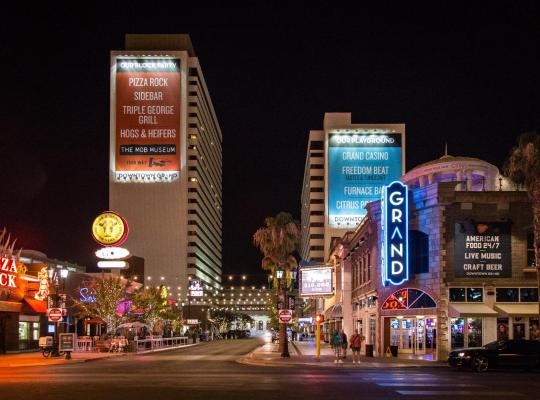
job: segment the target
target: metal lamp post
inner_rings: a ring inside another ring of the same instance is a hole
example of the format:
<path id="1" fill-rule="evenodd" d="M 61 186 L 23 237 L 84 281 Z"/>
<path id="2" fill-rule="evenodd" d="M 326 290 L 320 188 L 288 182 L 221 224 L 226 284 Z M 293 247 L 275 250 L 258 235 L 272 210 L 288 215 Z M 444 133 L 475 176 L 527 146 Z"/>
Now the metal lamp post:
<path id="1" fill-rule="evenodd" d="M 280 301 L 280 297 L 282 300 L 282 310 L 285 306 L 287 301 L 287 283 L 285 271 L 281 266 L 276 271 L 276 276 L 278 284 L 278 305 Z M 283 325 L 284 335 L 283 339 L 284 341 L 283 346 L 283 350 L 281 356 L 285 358 L 291 357 L 288 350 L 288 340 L 287 325 L 285 322 Z M 279 313 L 279 306 L 278 311 Z"/>
<path id="2" fill-rule="evenodd" d="M 58 265 L 56 266 L 51 266 L 48 270 L 49 280 L 54 283 L 55 291 L 54 296 L 52 296 L 53 307 L 59 308 L 59 303 L 60 295 L 59 291 L 61 286 L 63 291 L 65 288 L 65 280 L 67 277 L 69 272 L 67 268 Z M 59 351 L 59 323 L 57 320 L 55 323 L 55 333 L 53 343 L 53 348 L 51 354 L 51 356 L 55 357 L 60 356 Z"/>

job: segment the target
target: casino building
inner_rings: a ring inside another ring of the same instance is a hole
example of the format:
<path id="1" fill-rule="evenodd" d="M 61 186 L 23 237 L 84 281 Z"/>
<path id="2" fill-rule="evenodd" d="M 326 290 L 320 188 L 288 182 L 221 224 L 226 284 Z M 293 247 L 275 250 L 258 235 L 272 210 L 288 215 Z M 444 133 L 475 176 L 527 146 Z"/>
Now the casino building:
<path id="1" fill-rule="evenodd" d="M 482 160 L 466 157 L 446 156 L 414 168 L 400 179 L 407 187 L 407 199 L 396 212 L 391 209 L 393 203 L 387 200 L 370 202 L 366 207 L 367 213 L 357 228 L 333 241 L 328 261 L 333 264 L 339 281 L 337 297 L 341 300 L 342 313 L 329 320 L 329 327 L 343 327 L 349 335 L 357 328 L 366 338 L 362 351 L 381 356 L 394 349 L 401 355 L 408 355 L 434 360 L 444 360 L 453 348 L 480 346 L 498 339 L 540 339 L 540 324 L 538 312 L 538 293 L 532 231 L 532 211 L 526 192 L 517 190 L 500 176 L 496 167 Z M 390 223 L 401 221 L 400 216 L 408 223 L 406 234 Z"/>
<path id="2" fill-rule="evenodd" d="M 145 260 L 145 286 L 165 285 L 178 301 L 187 302 L 187 286 L 190 278 L 195 278 L 204 283 L 205 290 L 219 288 L 221 283 L 222 253 L 222 134 L 201 67 L 188 35 L 126 35 L 125 50 L 111 52 L 111 117 L 109 199 L 110 210 L 116 211 L 128 221 L 130 232 L 124 247 Z"/>

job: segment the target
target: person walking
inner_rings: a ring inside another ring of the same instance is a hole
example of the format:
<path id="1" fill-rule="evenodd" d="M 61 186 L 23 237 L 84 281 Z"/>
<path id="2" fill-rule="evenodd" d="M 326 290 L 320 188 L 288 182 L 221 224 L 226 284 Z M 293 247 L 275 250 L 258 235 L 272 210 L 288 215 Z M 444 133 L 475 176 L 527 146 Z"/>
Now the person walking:
<path id="1" fill-rule="evenodd" d="M 348 339 L 343 329 L 341 329 L 339 333 L 341 338 L 342 348 L 342 357 L 344 360 L 346 359 L 348 343 Z"/>
<path id="2" fill-rule="evenodd" d="M 341 363 L 343 362 L 341 358 L 342 344 L 342 338 L 339 331 L 336 331 L 331 337 L 331 342 L 330 342 L 332 349 L 333 347 L 335 357 L 334 362 L 335 363 Z"/>
<path id="3" fill-rule="evenodd" d="M 353 363 L 353 364 L 358 363 L 360 363 L 359 356 L 360 356 L 360 352 L 362 341 L 362 337 L 363 336 L 359 335 L 357 328 L 352 336 L 351 335 L 350 342 L 350 346 L 352 351 Z"/>

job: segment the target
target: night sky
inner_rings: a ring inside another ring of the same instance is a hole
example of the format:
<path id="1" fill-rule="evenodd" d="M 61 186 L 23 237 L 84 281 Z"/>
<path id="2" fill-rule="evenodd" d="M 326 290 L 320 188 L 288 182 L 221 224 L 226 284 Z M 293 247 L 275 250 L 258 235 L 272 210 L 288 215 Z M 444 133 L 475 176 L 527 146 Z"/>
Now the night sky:
<path id="1" fill-rule="evenodd" d="M 124 33 L 189 33 L 200 61 L 223 133 L 224 146 L 224 273 L 260 273 L 260 257 L 250 238 L 266 217 L 284 209 L 300 219 L 300 197 L 309 129 L 321 129 L 324 112 L 353 112 L 353 123 L 405 123 L 407 132 L 407 169 L 442 155 L 447 142 L 449 154 L 479 157 L 500 167 L 520 132 L 540 127 L 539 65 L 540 12 L 534 2 L 474 5 L 451 2 L 446 6 L 395 9 L 395 3 L 384 3 L 379 10 L 349 8 L 352 3 L 310 2 L 299 8 L 256 5 L 237 7 L 226 1 L 187 10 L 188 2 L 176 2 L 184 7 L 173 12 L 165 3 L 145 3 L 144 8 L 106 2 L 107 6 L 78 9 L 47 5 L 48 9 L 4 10 L 2 23 L 0 116 L 2 120 L 0 222 L 19 239 L 19 245 L 45 252 L 48 256 L 93 266 L 95 245 L 89 232 L 93 218 L 108 207 L 109 83 L 109 50 L 124 48 Z"/>

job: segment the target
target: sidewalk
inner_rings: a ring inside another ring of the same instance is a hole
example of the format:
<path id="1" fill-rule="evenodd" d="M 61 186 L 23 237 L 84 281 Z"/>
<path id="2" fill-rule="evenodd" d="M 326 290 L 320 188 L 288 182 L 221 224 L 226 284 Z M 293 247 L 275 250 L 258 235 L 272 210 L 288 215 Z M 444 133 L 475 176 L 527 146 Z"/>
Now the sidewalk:
<path id="1" fill-rule="evenodd" d="M 41 352 L 32 352 L 30 353 L 21 353 L 0 355 L 0 368 L 26 367 L 35 366 L 60 365 L 81 363 L 91 361 L 122 356 L 129 353 L 111 353 L 107 352 L 103 353 L 97 352 L 82 352 L 72 353 L 72 360 L 66 360 L 65 356 L 44 358 Z"/>
<path id="2" fill-rule="evenodd" d="M 41 351 L 28 353 L 4 354 L 0 355 L 0 369 L 4 368 L 25 367 L 56 365 L 67 365 L 99 360 L 131 355 L 133 356 L 142 355 L 195 346 L 201 344 L 199 343 L 180 346 L 156 348 L 157 349 L 143 351 L 136 353 L 114 352 L 71 352 L 72 360 L 66 360 L 64 356 L 43 358 Z"/>
<path id="3" fill-rule="evenodd" d="M 321 356 L 318 361 L 315 356 L 315 342 L 293 342 L 289 344 L 290 358 L 281 358 L 278 348 L 278 344 L 267 343 L 237 361 L 243 364 L 263 366 L 295 367 L 300 366 L 308 366 L 325 367 L 354 369 L 365 368 L 397 368 L 420 367 L 446 367 L 447 363 L 431 361 L 376 357 L 376 358 L 361 356 L 359 364 L 353 364 L 350 349 L 348 349 L 347 358 L 343 363 L 334 364 L 334 357 L 333 352 L 329 345 L 325 343 L 321 343 Z"/>

